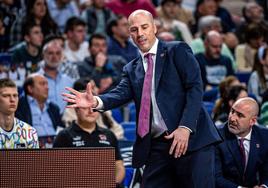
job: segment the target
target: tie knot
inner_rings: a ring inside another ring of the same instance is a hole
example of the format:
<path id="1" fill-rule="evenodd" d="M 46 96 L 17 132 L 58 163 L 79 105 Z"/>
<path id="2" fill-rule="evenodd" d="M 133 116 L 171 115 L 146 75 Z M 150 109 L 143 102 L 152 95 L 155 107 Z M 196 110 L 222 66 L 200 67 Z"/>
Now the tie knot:
<path id="1" fill-rule="evenodd" d="M 246 139 L 244 138 L 240 138 L 239 141 L 242 145 Z"/>
<path id="2" fill-rule="evenodd" d="M 146 59 L 148 59 L 152 58 L 152 55 L 154 54 L 150 53 L 148 53 L 144 55 L 145 60 Z"/>

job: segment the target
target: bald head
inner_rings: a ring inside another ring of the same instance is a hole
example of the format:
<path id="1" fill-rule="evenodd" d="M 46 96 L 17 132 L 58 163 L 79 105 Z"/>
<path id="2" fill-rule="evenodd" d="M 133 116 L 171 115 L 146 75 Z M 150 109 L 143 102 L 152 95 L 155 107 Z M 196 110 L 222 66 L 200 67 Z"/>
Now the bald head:
<path id="1" fill-rule="evenodd" d="M 237 105 L 241 105 L 245 106 L 245 108 L 249 109 L 252 115 L 253 116 L 257 116 L 259 112 L 259 106 L 257 102 L 252 98 L 248 97 L 244 97 L 244 98 L 239 99 L 235 102 L 233 106 Z"/>
<path id="2" fill-rule="evenodd" d="M 220 33 L 216 31 L 212 30 L 213 31 L 209 31 L 206 36 L 205 40 L 209 42 L 213 40 L 221 40 L 222 42 L 222 37 Z"/>
<path id="3" fill-rule="evenodd" d="M 137 9 L 139 10 L 136 10 L 129 15 L 128 20 L 129 23 L 138 16 L 141 15 L 142 15 L 148 18 L 153 24 L 154 20 L 152 14 L 148 11 L 141 9 Z"/>

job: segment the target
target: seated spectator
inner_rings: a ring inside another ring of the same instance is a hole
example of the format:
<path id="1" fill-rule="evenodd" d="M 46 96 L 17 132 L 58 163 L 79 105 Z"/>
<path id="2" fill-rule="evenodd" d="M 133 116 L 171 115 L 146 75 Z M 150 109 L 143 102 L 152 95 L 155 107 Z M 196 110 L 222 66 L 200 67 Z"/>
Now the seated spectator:
<path id="1" fill-rule="evenodd" d="M 68 87 L 72 87 L 73 85 L 74 80 L 59 70 L 60 64 L 61 66 L 64 55 L 63 57 L 63 49 L 60 43 L 56 40 L 49 40 L 43 47 L 43 59 L 41 63 L 41 67 L 38 73 L 43 75 L 47 78 L 48 82 L 49 93 L 48 98 L 50 101 L 58 105 L 60 109 L 60 114 L 62 114 L 67 103 L 66 102 L 62 100 L 61 95 L 65 89 L 66 85 Z"/>
<path id="2" fill-rule="evenodd" d="M 184 23 L 190 28 L 191 28 L 192 24 L 196 23 L 195 22 L 193 15 L 191 11 L 186 9 L 182 6 L 183 0 L 175 0 L 176 5 L 173 7 L 173 11 L 174 10 L 172 14 L 174 15 L 174 19 L 178 20 Z M 161 5 L 163 5 L 164 1 L 161 1 L 160 7 L 159 5 L 156 10 L 157 12 L 158 17 L 161 17 L 165 19 L 165 14 L 161 8 Z"/>
<path id="3" fill-rule="evenodd" d="M 106 111 L 102 113 L 101 113 L 97 120 L 96 120 L 99 127 L 106 128 L 112 131 L 116 137 L 116 138 L 120 140 L 124 138 L 124 131 L 121 125 L 116 122 L 112 116 L 112 112 L 110 111 Z M 88 82 L 91 82 L 92 88 L 95 95 L 97 95 L 99 91 L 97 90 L 100 90 L 96 87 L 95 82 L 87 77 L 83 78 L 81 78 L 74 83 L 74 87 L 72 87 L 76 90 L 85 90 L 86 87 Z M 65 124 L 66 127 L 68 127 L 74 122 L 72 121 L 77 121 L 77 117 L 74 109 L 72 108 L 66 108 L 63 114 L 63 115 L 62 119 Z"/>
<path id="4" fill-rule="evenodd" d="M 162 22 L 163 23 L 163 27 L 168 31 L 174 34 L 176 40 L 184 41 L 189 44 L 191 43 L 193 37 L 187 25 L 183 22 L 177 19 L 176 14 L 179 8 L 177 2 L 174 0 L 164 0 L 161 2 L 161 6 L 157 8 L 158 17 Z"/>
<path id="5" fill-rule="evenodd" d="M 128 22 L 126 17 L 121 15 L 119 15 L 114 19 L 109 22 L 107 26 L 107 33 L 109 37 L 108 40 L 108 54 L 111 55 L 117 55 L 122 57 L 128 62 L 129 62 L 138 56 L 138 50 L 136 46 L 131 42 L 129 37 Z"/>
<path id="6" fill-rule="evenodd" d="M 151 1 L 145 0 L 111 0 L 106 2 L 106 7 L 112 10 L 115 14 L 119 15 L 123 15 L 128 18 L 130 14 L 134 11 L 138 9 L 141 9 L 149 11 L 153 16 L 154 17 L 156 17 L 156 11 L 154 6 Z"/>
<path id="7" fill-rule="evenodd" d="M 67 20 L 67 22 L 65 28 L 66 39 L 65 42 L 64 53 L 66 60 L 73 63 L 78 63 L 76 62 L 83 61 L 86 57 L 90 56 L 88 49 L 88 43 L 85 39 L 86 35 L 86 23 L 81 19 L 77 17 L 72 17 Z"/>
<path id="8" fill-rule="evenodd" d="M 97 120 L 99 116 L 99 112 L 93 112 L 88 108 L 74 108 L 77 117 L 77 121 L 72 123 L 72 125 L 60 132 L 56 137 L 53 147 L 111 147 L 115 147 L 115 169 L 116 167 L 115 176 L 115 180 L 118 187 L 123 187 L 119 185 L 121 185 L 124 179 L 125 175 L 125 170 L 123 162 L 118 145 L 118 142 L 114 134 L 109 130 L 101 127 L 97 124 Z"/>
<path id="9" fill-rule="evenodd" d="M 68 0 L 56 0 L 50 1 L 52 0 L 46 0 L 48 9 L 51 16 L 54 21 L 57 25 L 61 33 L 65 32 L 64 31 L 65 25 L 67 21 L 70 17 L 77 16 L 77 17 L 80 15 L 79 10 L 76 3 L 74 1 Z"/>
<path id="10" fill-rule="evenodd" d="M 246 38 L 245 36 L 246 43 L 238 45 L 235 50 L 235 56 L 237 64 L 237 71 L 244 72 L 251 72 L 253 68 L 254 62 L 254 58 L 257 51 L 260 46 L 264 44 L 264 32 L 260 26 L 261 25 L 256 24 L 252 23 L 254 24 L 247 25 L 247 29 L 245 33 Z"/>
<path id="11" fill-rule="evenodd" d="M 219 132 L 224 140 L 216 148 L 215 174 L 216 182 L 216 188 L 236 188 L 245 187 L 264 188 L 268 186 L 268 146 L 266 140 L 268 136 L 268 130 L 257 125 L 256 126 L 259 109 L 257 102 L 253 99 L 248 97 L 237 100 L 233 105 L 229 113 L 228 122 L 223 125 L 219 130 Z"/>
<path id="12" fill-rule="evenodd" d="M 216 14 L 217 9 L 217 5 L 215 1 L 216 0 L 197 0 L 196 2 L 196 6 L 195 10 L 193 14 L 194 14 L 195 23 L 192 27 L 191 30 L 194 37 L 197 32 L 198 31 L 199 19 L 205 16 L 215 16 Z"/>
<path id="13" fill-rule="evenodd" d="M 221 21 L 223 28 L 223 33 L 232 32 L 235 30 L 235 24 L 232 18 L 232 16 L 229 11 L 225 7 L 221 6 L 221 4 L 223 0 L 215 0 L 216 4 L 216 16 L 220 18 L 221 20 Z"/>
<path id="14" fill-rule="evenodd" d="M 95 82 L 97 86 L 100 90 L 98 91 L 101 93 L 105 92 L 110 89 L 114 87 L 120 81 L 123 68 L 123 66 L 127 64 L 126 60 L 119 56 L 111 55 L 107 55 L 107 41 L 105 36 L 101 34 L 93 34 L 89 40 L 89 49 L 91 56 L 87 58 L 82 62 L 79 63 L 78 66 L 80 77 L 86 77 L 90 76 Z"/>
<path id="15" fill-rule="evenodd" d="M 248 92 L 256 97 L 259 104 L 263 103 L 262 102 L 262 96 L 264 92 L 268 89 L 268 80 L 267 82 L 268 76 L 268 48 L 267 46 L 263 46 L 259 48 L 258 53 L 256 53 L 255 58 L 253 69 L 253 71 L 250 76 L 248 83 Z"/>
<path id="16" fill-rule="evenodd" d="M 14 64 L 18 67 L 22 62 L 26 70 L 28 74 L 37 71 L 39 61 L 41 60 L 41 48 L 43 40 L 43 35 L 40 26 L 34 23 L 32 24 L 30 23 L 24 27 L 24 39 L 26 43 L 23 45 L 14 50 L 11 59 L 12 64 Z M 23 80 L 26 78 L 20 78 Z"/>
<path id="17" fill-rule="evenodd" d="M 203 39 L 204 40 L 206 36 L 209 31 L 216 31 L 220 33 L 222 32 L 221 20 L 215 16 L 213 16 L 209 15 L 211 16 L 206 16 L 202 17 L 198 23 L 198 29 L 199 37 L 194 39 L 191 43 L 190 46 L 192 49 L 194 54 L 200 53 L 204 53 L 205 50 L 204 43 Z M 233 69 L 235 70 L 236 68 L 236 64 L 233 56 L 232 53 L 225 43 L 223 43 L 221 51 L 221 54 L 226 56 L 230 58 L 232 62 Z"/>
<path id="18" fill-rule="evenodd" d="M 100 33 L 106 35 L 106 27 L 109 21 L 115 18 L 115 14 L 108 8 L 105 7 L 105 1 L 103 0 L 92 0 L 92 4 L 89 8 L 84 11 L 83 11 L 81 16 L 86 23 L 87 27 L 87 33 L 89 38 L 93 33 Z"/>
<path id="19" fill-rule="evenodd" d="M 230 88 L 231 87 L 237 85 L 242 85 L 238 78 L 235 76 L 228 76 L 223 80 L 222 80 L 218 87 L 218 92 L 219 98 L 216 100 L 215 105 L 213 111 L 214 114 L 220 110 L 218 109 L 220 109 L 223 102 L 223 99 L 227 97 L 226 96 Z"/>
<path id="20" fill-rule="evenodd" d="M 26 12 L 21 13 L 17 18 L 13 25 L 12 26 L 10 33 L 10 45 L 13 46 L 19 43 L 23 40 L 23 32 L 25 25 L 31 24 L 35 24 L 40 26 L 41 29 L 44 36 L 46 36 L 50 34 L 55 34 L 59 32 L 58 27 L 54 21 L 52 19 L 48 11 L 47 5 L 45 0 L 30 0 L 25 4 L 27 5 L 26 10 Z"/>
<path id="21" fill-rule="evenodd" d="M 227 76 L 233 75 L 234 74 L 234 70 L 233 70 L 231 61 L 228 57 L 221 55 L 221 51 L 223 42 L 222 36 L 217 32 L 215 31 L 210 31 L 206 36 L 204 43 L 205 47 L 205 52 L 203 53 L 196 54 L 195 56 L 200 66 L 201 74 L 205 90 L 208 90 L 212 88 L 210 87 L 218 86 L 223 79 Z"/>
<path id="22" fill-rule="evenodd" d="M 80 78 L 79 74 L 78 69 L 77 63 L 69 62 L 63 53 L 62 63 L 61 63 L 59 68 L 59 72 L 61 72 L 65 74 L 74 80 L 76 80 Z M 50 35 L 44 39 L 43 46 L 49 42 L 54 41 L 56 41 L 64 50 L 65 42 L 65 38 L 61 35 Z"/>
<path id="23" fill-rule="evenodd" d="M 16 112 L 16 117 L 26 122 L 34 127 L 37 131 L 39 138 L 39 144 L 40 148 L 47 148 L 52 147 L 53 140 L 55 135 L 57 134 L 57 130 L 61 127 L 63 127 L 63 123 L 61 121 L 60 109 L 57 105 L 53 103 L 48 100 L 48 91 L 49 91 L 47 79 L 42 75 L 35 73 L 30 75 L 29 75 L 25 81 L 23 86 L 25 95 L 20 98 L 18 108 Z"/>
<path id="24" fill-rule="evenodd" d="M 6 78 L 4 79 L 0 79 L 0 136 L 0 149 L 6 149 L 29 148 L 39 148 L 37 132 L 33 127 L 26 123 L 20 120 L 15 117 L 15 112 L 18 106 L 18 95 L 17 88 L 15 84 L 12 80 Z"/>
<path id="25" fill-rule="evenodd" d="M 2 13 L 0 8 L 0 53 L 5 52 L 7 52 L 9 48 L 9 34 L 7 29 L 7 25 L 6 27 L 5 22 L 3 12 Z"/>
<path id="26" fill-rule="evenodd" d="M 226 94 L 224 98 L 222 98 L 222 100 L 218 107 L 214 111 L 213 116 L 213 120 L 217 126 L 227 121 L 228 119 L 228 115 L 230 111 L 231 107 L 234 103 L 237 100 L 248 96 L 247 90 L 244 86 L 240 85 L 235 85 L 233 86 L 232 86 L 228 89 Z"/>
<path id="27" fill-rule="evenodd" d="M 263 7 L 262 7 L 255 2 L 248 2 L 242 9 L 243 16 L 243 20 L 241 24 L 238 27 L 236 31 L 236 34 L 238 38 L 240 43 L 245 43 L 247 38 L 246 33 L 248 25 L 253 24 L 255 24 L 260 25 L 260 26 L 264 32 L 264 39 L 267 43 L 268 41 L 268 22 L 265 20 L 264 19 Z M 261 1 L 264 2 L 263 0 Z"/>

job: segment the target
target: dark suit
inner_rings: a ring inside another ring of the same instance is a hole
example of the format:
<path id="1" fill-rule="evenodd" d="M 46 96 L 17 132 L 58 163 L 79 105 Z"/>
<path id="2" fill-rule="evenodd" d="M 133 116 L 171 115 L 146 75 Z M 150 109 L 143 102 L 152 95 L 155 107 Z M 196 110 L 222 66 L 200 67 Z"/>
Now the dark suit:
<path id="1" fill-rule="evenodd" d="M 32 125 L 32 117 L 30 107 L 27 98 L 28 97 L 22 96 L 19 101 L 17 110 L 16 111 L 15 116 L 19 119 L 31 125 Z M 47 110 L 50 118 L 54 127 L 56 131 L 57 130 L 57 126 L 62 126 L 63 128 L 63 122 L 62 124 L 61 118 L 60 111 L 58 106 L 51 102 L 50 102 Z"/>
<path id="2" fill-rule="evenodd" d="M 208 114 L 204 109 L 202 105 L 202 82 L 200 74 L 199 66 L 195 59 L 189 46 L 182 42 L 166 43 L 159 41 L 155 65 L 155 93 L 157 105 L 170 134 L 180 125 L 185 126 L 192 130 L 189 142 L 188 153 L 194 153 L 199 150 L 220 141 L 219 135 Z M 137 117 L 139 113 L 143 82 L 145 73 L 141 57 L 138 57 L 125 66 L 123 71 L 124 73 L 120 84 L 113 90 L 107 94 L 100 96 L 104 104 L 105 111 L 106 110 L 119 106 L 128 102 L 133 99 L 135 103 L 137 111 Z M 164 160 L 169 160 L 170 156 L 168 152 L 171 142 L 166 143 L 162 140 L 152 139 L 150 135 L 147 135 L 143 138 L 137 136 L 133 151 L 133 167 L 140 167 L 145 164 L 147 165 L 155 159 L 150 158 L 153 156 L 152 150 L 162 150 L 166 155 Z M 158 164 L 151 169 L 151 172 L 158 168 Z M 159 187 L 165 187 L 160 183 Z"/>
<path id="3" fill-rule="evenodd" d="M 242 163 L 242 158 L 239 149 L 237 137 L 229 131 L 226 123 L 224 126 L 220 128 L 220 133 L 224 140 L 224 142 L 218 145 L 216 149 L 216 188 L 236 188 L 239 186 L 251 187 L 263 184 L 268 185 L 268 130 L 265 128 L 255 125 L 254 125 L 252 129 L 252 133 L 250 143 L 250 147 L 249 156 L 245 172 L 244 171 Z"/>

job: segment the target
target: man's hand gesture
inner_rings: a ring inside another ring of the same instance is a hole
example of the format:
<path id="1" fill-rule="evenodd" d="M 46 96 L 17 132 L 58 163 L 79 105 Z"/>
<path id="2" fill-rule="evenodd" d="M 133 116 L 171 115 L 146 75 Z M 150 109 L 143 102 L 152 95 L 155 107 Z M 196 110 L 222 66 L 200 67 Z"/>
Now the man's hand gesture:
<path id="1" fill-rule="evenodd" d="M 68 102 L 68 103 L 72 103 L 67 106 L 69 108 L 91 108 L 89 109 L 94 108 L 98 105 L 98 101 L 97 101 L 96 97 L 93 96 L 92 91 L 92 86 L 90 82 L 89 84 L 88 82 L 87 87 L 85 92 L 80 92 L 68 87 L 66 87 L 66 91 L 67 89 L 70 93 L 64 93 L 61 95 L 65 98 L 62 99 Z"/>

